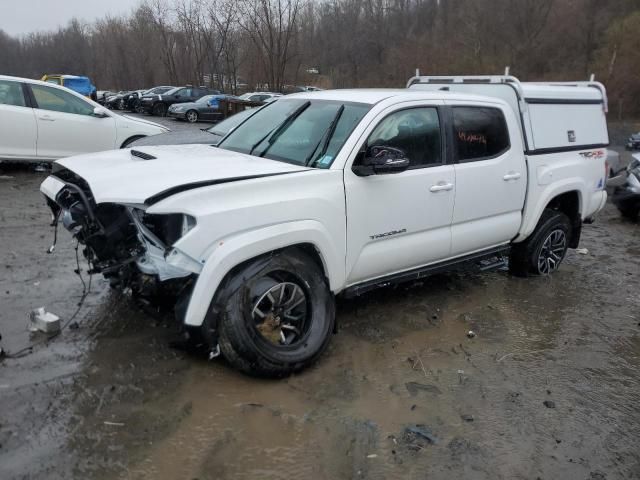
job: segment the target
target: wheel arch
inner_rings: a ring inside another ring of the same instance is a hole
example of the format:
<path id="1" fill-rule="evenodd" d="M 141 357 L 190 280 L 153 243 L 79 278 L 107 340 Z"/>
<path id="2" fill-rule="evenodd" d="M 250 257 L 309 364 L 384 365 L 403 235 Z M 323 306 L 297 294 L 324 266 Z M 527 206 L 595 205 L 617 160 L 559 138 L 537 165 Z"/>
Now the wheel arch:
<path id="1" fill-rule="evenodd" d="M 145 135 L 133 135 L 129 137 L 121 144 L 120 149 L 126 148 L 133 142 L 139 139 L 144 138 L 147 136 Z"/>
<path id="2" fill-rule="evenodd" d="M 572 237 L 570 243 L 570 248 L 575 248 L 579 241 L 582 225 L 582 213 L 584 209 L 584 202 L 583 185 L 579 183 L 566 183 L 564 184 L 556 185 L 556 189 L 548 190 L 541 195 L 536 203 L 530 206 L 525 206 L 525 213 L 523 217 L 521 229 L 514 242 L 518 243 L 525 240 L 533 233 L 545 210 L 549 209 L 564 212 L 568 217 L 572 226 Z"/>
<path id="3" fill-rule="evenodd" d="M 307 220 L 288 226 L 284 229 L 280 226 L 267 227 L 258 231 L 246 232 L 219 243 L 211 250 L 204 262 L 204 266 L 194 286 L 184 318 L 184 323 L 189 326 L 200 326 L 204 320 L 216 295 L 221 287 L 230 276 L 251 262 L 255 262 L 289 249 L 300 249 L 310 256 L 323 272 L 331 291 L 335 292 L 344 285 L 344 255 L 340 256 L 329 235 L 318 222 Z"/>

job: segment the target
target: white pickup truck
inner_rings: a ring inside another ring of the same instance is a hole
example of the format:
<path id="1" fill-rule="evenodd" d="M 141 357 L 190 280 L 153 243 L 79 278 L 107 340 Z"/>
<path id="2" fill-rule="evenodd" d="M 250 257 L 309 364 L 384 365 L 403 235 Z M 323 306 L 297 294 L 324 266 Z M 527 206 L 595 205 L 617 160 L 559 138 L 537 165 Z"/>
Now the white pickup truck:
<path id="1" fill-rule="evenodd" d="M 422 277 L 436 271 L 489 262 L 510 252 L 510 271 L 517 275 L 550 274 L 558 268 L 568 248 L 577 248 L 583 223 L 589 223 L 606 202 L 606 92 L 599 83 L 524 84 L 511 77 L 417 77 L 403 90 L 339 90 L 290 94 L 260 108 L 216 145 L 142 147 L 75 157 L 59 161 L 41 187 L 54 214 L 54 225 L 61 221 L 82 245 L 93 272 L 100 272 L 117 284 L 130 286 L 136 294 L 176 298 L 175 313 L 193 336 L 204 339 L 213 357 L 221 352 L 231 364 L 248 373 L 277 377 L 302 369 L 320 356 L 335 329 L 335 295 L 353 296 L 375 287 Z"/>

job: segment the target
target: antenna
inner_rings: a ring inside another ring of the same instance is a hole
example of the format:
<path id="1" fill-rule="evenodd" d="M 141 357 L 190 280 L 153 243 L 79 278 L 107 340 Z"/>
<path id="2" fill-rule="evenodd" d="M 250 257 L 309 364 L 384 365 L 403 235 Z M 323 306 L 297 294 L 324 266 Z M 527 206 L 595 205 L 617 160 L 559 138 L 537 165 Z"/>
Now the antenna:
<path id="1" fill-rule="evenodd" d="M 508 66 L 505 67 L 505 72 L 504 74 L 505 76 L 509 76 L 510 74 L 510 67 Z"/>
<path id="2" fill-rule="evenodd" d="M 590 80 L 588 81 L 594 82 L 595 80 L 595 74 L 592 73 L 590 76 Z"/>
<path id="3" fill-rule="evenodd" d="M 419 68 L 416 68 L 415 72 L 415 76 L 418 77 L 420 76 L 420 72 Z"/>

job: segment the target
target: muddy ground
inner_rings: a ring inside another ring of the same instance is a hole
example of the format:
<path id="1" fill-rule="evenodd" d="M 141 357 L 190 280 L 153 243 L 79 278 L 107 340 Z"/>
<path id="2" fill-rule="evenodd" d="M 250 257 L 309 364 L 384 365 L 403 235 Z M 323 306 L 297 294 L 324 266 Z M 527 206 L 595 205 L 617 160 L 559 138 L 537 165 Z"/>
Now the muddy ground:
<path id="1" fill-rule="evenodd" d="M 301 374 L 279 381 L 256 380 L 235 372 L 222 361 L 213 361 L 169 347 L 178 330 L 171 321 L 141 312 L 127 296 L 110 291 L 105 282 L 95 276 L 85 303 L 74 322 L 51 342 L 37 344 L 30 356 L 0 361 L 0 479 L 292 479 L 468 478 L 473 479 L 599 479 L 640 478 L 640 224 L 622 220 L 615 208 L 608 204 L 595 225 L 585 227 L 581 247 L 589 249 L 586 255 L 570 252 L 560 272 L 549 278 L 514 279 L 504 272 L 440 275 L 416 284 L 374 292 L 358 299 L 338 302 L 337 315 L 340 330 L 319 364 Z M 27 331 L 27 311 L 42 305 L 69 321 L 84 290 L 77 275 L 74 245 L 66 231 L 61 231 L 55 254 L 44 253 L 53 239 L 48 214 L 37 188 L 46 174 L 0 167 L 0 330 L 3 346 L 9 353 L 45 338 Z"/>

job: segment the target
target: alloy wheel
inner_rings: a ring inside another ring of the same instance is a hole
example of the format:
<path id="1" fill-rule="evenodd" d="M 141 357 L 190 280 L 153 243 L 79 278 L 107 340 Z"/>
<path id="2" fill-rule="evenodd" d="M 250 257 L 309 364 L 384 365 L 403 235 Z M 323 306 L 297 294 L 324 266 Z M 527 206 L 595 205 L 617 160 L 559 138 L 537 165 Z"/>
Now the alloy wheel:
<path id="1" fill-rule="evenodd" d="M 556 271 L 564 257 L 567 247 L 567 238 L 565 232 L 561 229 L 558 229 L 551 231 L 544 241 L 538 257 L 537 266 L 539 274 L 547 275 Z"/>
<path id="2" fill-rule="evenodd" d="M 198 115 L 197 112 L 193 111 L 188 111 L 186 115 L 187 120 L 191 123 L 195 123 L 198 119 Z"/>
<path id="3" fill-rule="evenodd" d="M 252 294 L 253 304 L 251 315 L 255 327 L 265 341 L 275 346 L 291 346 L 304 337 L 308 329 L 308 316 L 309 316 L 307 295 L 301 286 L 291 281 L 279 281 L 269 278 L 257 283 L 256 290 L 264 292 L 257 295 Z"/>

